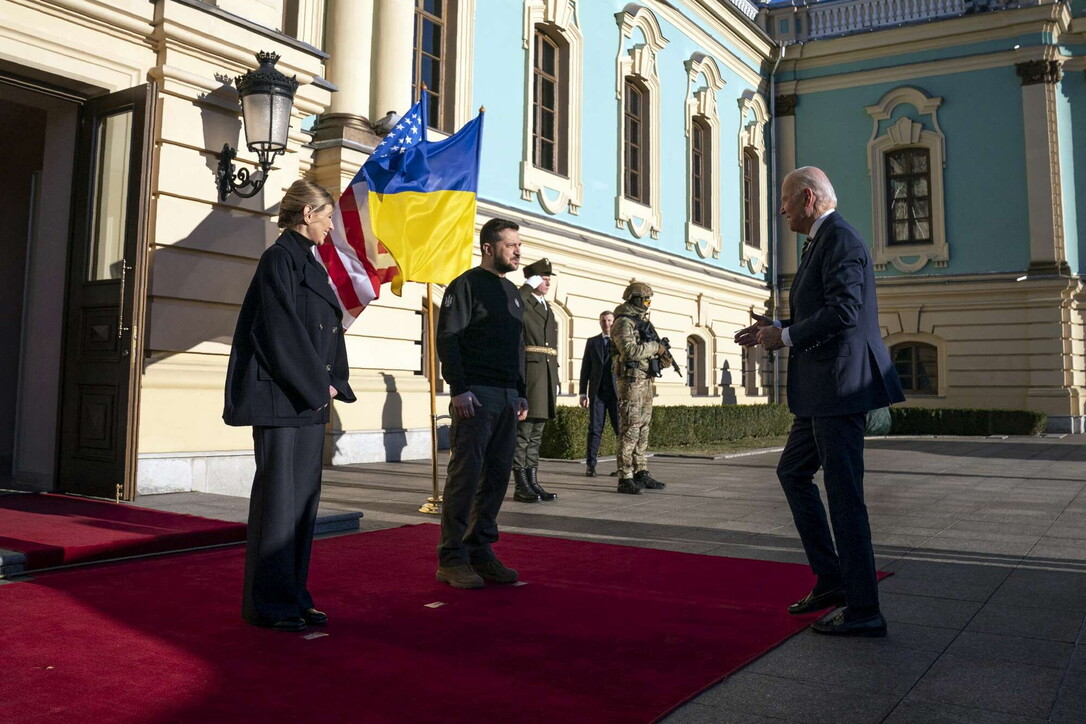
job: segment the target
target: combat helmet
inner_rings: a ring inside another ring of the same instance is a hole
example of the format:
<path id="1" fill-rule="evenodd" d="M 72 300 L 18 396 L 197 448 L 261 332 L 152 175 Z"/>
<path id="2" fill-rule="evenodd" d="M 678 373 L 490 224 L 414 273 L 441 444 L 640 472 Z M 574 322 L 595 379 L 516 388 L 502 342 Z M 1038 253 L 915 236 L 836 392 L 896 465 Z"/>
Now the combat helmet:
<path id="1" fill-rule="evenodd" d="M 651 298 L 653 294 L 652 288 L 646 283 L 634 281 L 627 286 L 623 293 L 623 300 L 628 302 L 631 298 L 638 297 L 645 299 Z"/>

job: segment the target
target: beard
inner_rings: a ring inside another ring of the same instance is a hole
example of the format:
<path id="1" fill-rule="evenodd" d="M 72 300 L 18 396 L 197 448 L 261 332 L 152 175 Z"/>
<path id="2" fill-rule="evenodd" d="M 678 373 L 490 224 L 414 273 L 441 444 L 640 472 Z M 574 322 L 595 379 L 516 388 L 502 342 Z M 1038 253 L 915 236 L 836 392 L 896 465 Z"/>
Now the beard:
<path id="1" fill-rule="evenodd" d="M 519 259 L 508 261 L 504 261 L 495 257 L 494 264 L 496 270 L 502 273 L 507 273 L 516 271 L 519 266 Z"/>

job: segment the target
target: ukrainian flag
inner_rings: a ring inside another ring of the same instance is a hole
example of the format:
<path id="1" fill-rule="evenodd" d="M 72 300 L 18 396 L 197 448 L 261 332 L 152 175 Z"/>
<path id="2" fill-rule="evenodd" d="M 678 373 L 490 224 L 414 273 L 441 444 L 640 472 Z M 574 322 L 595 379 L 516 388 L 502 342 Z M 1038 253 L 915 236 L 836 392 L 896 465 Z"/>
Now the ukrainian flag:
<path id="1" fill-rule="evenodd" d="M 427 282 L 446 284 L 470 267 L 474 231 L 483 117 L 481 113 L 448 139 L 430 142 L 426 137 L 426 103 L 420 101 L 401 119 L 361 169 L 369 185 L 369 215 L 374 234 L 395 259 L 399 272 L 392 283 L 392 291 L 399 296 L 404 281 Z"/>

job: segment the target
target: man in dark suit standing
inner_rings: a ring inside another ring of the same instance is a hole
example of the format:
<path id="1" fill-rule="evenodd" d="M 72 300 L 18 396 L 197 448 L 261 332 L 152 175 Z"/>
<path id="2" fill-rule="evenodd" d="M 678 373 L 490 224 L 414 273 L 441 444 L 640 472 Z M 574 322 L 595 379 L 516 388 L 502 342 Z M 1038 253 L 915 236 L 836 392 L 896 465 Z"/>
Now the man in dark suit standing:
<path id="1" fill-rule="evenodd" d="M 874 275 L 869 251 L 857 231 L 835 210 L 837 198 L 828 177 L 818 168 L 804 167 L 789 173 L 782 185 L 780 213 L 788 218 L 790 230 L 808 236 L 789 294 L 790 319 L 776 322 L 757 314 L 753 325 L 737 332 L 735 340 L 744 347 L 759 343 L 768 351 L 790 346 L 787 383 L 788 403 L 796 418 L 776 469 L 811 567 L 819 579 L 811 593 L 788 608 L 791 614 L 805 614 L 833 606 L 842 608 L 812 625 L 817 633 L 847 636 L 886 636 L 886 623 L 879 609 L 876 571 L 863 488 L 863 453 L 866 412 L 904 400 L 899 380 L 880 335 Z M 833 533 L 812 475 L 822 467 Z"/>
<path id="2" fill-rule="evenodd" d="M 608 309 L 599 315 L 601 334 L 589 338 L 586 342 L 581 364 L 579 392 L 581 407 L 589 409 L 589 423 L 587 436 L 586 477 L 596 477 L 597 455 L 601 440 L 605 420 L 609 417 L 614 434 L 618 437 L 618 413 L 616 389 L 612 367 L 613 348 L 610 339 L 610 331 L 614 321 L 614 313 Z"/>

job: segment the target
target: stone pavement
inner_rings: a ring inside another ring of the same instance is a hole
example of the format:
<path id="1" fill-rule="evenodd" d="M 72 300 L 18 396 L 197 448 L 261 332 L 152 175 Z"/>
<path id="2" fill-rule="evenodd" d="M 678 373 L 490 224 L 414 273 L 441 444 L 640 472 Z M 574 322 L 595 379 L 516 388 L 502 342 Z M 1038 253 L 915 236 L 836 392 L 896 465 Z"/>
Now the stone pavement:
<path id="1" fill-rule="evenodd" d="M 878 566 L 895 574 L 880 585 L 883 610 L 891 628 L 887 639 L 839 640 L 804 631 L 668 716 L 666 724 L 792 722 L 863 724 L 867 722 L 1086 722 L 1086 442 L 1081 435 L 1059 438 L 879 438 L 868 440 L 866 489 Z M 774 472 L 778 451 L 722 459 L 655 457 L 649 462 L 653 475 L 669 483 L 666 490 L 632 497 L 614 494 L 615 478 L 585 479 L 580 463 L 546 460 L 539 471 L 542 484 L 560 497 L 555 503 L 518 504 L 507 498 L 500 520 L 503 530 L 699 553 L 803 563 L 804 558 Z M 362 530 L 434 519 L 416 512 L 429 493 L 429 465 L 426 461 L 349 466 L 325 470 L 322 509 L 362 511 Z M 244 519 L 244 499 L 189 494 L 140 498 L 143 506 L 172 497 L 171 508 L 222 517 L 227 508 Z"/>

